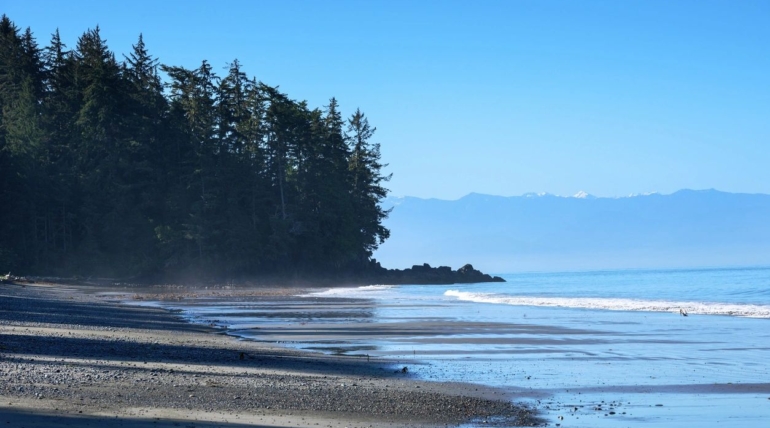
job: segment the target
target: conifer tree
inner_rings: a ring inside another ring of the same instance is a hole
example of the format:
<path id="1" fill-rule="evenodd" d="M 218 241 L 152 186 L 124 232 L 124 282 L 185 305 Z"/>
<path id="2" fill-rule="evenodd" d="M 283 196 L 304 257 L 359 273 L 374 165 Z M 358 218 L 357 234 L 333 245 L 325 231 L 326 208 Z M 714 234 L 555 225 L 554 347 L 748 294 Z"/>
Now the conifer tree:
<path id="1" fill-rule="evenodd" d="M 47 197 L 44 204 L 51 227 L 51 256 L 61 268 L 71 260 L 79 229 L 78 208 L 81 204 L 76 167 L 76 150 L 72 149 L 78 144 L 77 131 L 75 123 L 80 104 L 80 95 L 75 85 L 75 69 L 74 58 L 62 41 L 58 29 L 52 35 L 50 45 L 44 49 L 43 58 L 45 72 L 43 105 L 44 111 L 46 157 Z"/>
<path id="2" fill-rule="evenodd" d="M 0 175 L 4 182 L 0 186 L 0 195 L 3 201 L 14 201 L 0 216 L 0 234 L 16 244 L 0 250 L 0 259 L 7 259 L 11 265 L 40 263 L 46 248 L 47 230 L 36 199 L 45 176 L 40 167 L 44 134 L 41 122 L 42 65 L 39 48 L 29 28 L 22 34 L 6 15 L 0 18 L 0 166 L 3 170 Z"/>
<path id="3" fill-rule="evenodd" d="M 158 70 L 158 61 L 149 54 L 142 35 L 140 33 L 137 43 L 132 46 L 132 51 L 124 61 L 122 75 L 125 88 L 124 103 L 122 109 L 123 125 L 126 129 L 124 140 L 126 166 L 124 179 L 127 183 L 124 194 L 125 208 L 131 210 L 129 217 L 133 223 L 126 224 L 124 228 L 132 231 L 134 250 L 132 256 L 131 265 L 144 270 L 154 269 L 158 264 L 156 227 L 165 224 L 165 199 L 168 192 L 168 149 L 163 140 L 167 106 L 162 90 L 162 85 Z"/>
<path id="4" fill-rule="evenodd" d="M 189 217 L 181 220 L 180 233 L 191 244 L 198 264 L 203 267 L 209 266 L 211 252 L 209 246 L 214 243 L 210 239 L 213 232 L 211 225 L 214 215 L 213 208 L 215 204 L 216 190 L 220 187 L 216 173 L 217 141 L 215 137 L 217 121 L 216 102 L 216 90 L 218 78 L 213 72 L 209 63 L 204 60 L 197 70 L 188 70 L 181 67 L 162 67 L 171 79 L 172 111 L 176 109 L 176 117 L 181 120 L 180 129 L 184 136 L 183 145 L 189 145 L 190 150 L 182 150 L 187 156 L 183 161 L 187 167 L 182 176 L 183 184 L 189 194 Z"/>
<path id="5" fill-rule="evenodd" d="M 389 237 L 390 231 L 382 225 L 382 221 L 387 217 L 389 211 L 383 209 L 380 203 L 387 195 L 388 190 L 382 185 L 391 179 L 391 175 L 383 175 L 381 170 L 388 165 L 381 163 L 380 144 L 369 142 L 376 129 L 370 126 L 368 120 L 358 108 L 348 121 L 348 134 L 352 148 L 352 154 L 349 167 L 353 177 L 353 210 L 356 219 L 357 245 L 360 251 L 358 258 L 359 262 L 366 262 L 377 248 Z"/>
<path id="6" fill-rule="evenodd" d="M 118 265 L 128 257 L 135 237 L 124 225 L 136 223 L 130 201 L 127 197 L 131 165 L 128 145 L 125 138 L 124 127 L 123 106 L 126 101 L 120 66 L 104 40 L 98 26 L 82 34 L 77 42 L 74 57 L 76 87 L 81 97 L 75 121 L 76 133 L 76 171 L 81 177 L 79 186 L 83 196 L 81 201 L 79 216 L 83 224 L 82 260 L 90 260 L 89 266 L 83 266 L 82 269 L 98 269 L 102 266 Z"/>
<path id="7" fill-rule="evenodd" d="M 19 35 L 19 28 L 4 14 L 0 20 L 0 200 L 4 202 L 3 207 L 0 211 L 0 242 L 6 245 L 0 245 L 0 263 L 14 269 L 20 267 L 26 255 L 23 248 L 18 248 L 23 240 L 24 233 L 18 222 L 23 220 L 25 213 L 25 203 L 20 199 L 23 195 L 23 173 L 20 167 L 19 148 L 12 135 L 9 136 L 8 125 L 13 126 L 15 105 L 19 90 L 19 66 L 21 58 L 21 45 Z"/>

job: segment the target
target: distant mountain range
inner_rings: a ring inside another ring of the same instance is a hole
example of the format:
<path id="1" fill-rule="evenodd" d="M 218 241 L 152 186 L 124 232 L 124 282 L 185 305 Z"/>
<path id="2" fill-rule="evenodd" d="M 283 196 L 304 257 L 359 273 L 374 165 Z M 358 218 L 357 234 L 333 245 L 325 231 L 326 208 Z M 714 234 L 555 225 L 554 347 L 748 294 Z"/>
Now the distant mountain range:
<path id="1" fill-rule="evenodd" d="M 500 273 L 535 270 L 539 271 L 601 269 L 770 265 L 770 195 L 729 193 L 713 190 L 682 190 L 669 195 L 649 194 L 615 198 L 596 197 L 582 192 L 568 198 L 546 194 L 527 194 L 516 197 L 493 196 L 473 193 L 454 201 L 408 197 L 388 198 L 383 205 L 394 208 L 385 224 L 391 231 L 391 237 L 374 255 L 386 267 L 400 268 L 423 262 L 456 268 L 468 262 L 486 272 Z"/>

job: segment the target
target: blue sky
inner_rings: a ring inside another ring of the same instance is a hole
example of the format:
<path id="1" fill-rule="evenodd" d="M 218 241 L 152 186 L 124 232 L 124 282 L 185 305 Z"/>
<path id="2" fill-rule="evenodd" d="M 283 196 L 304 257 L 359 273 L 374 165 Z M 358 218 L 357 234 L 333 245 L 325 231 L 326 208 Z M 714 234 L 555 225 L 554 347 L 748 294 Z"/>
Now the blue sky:
<path id="1" fill-rule="evenodd" d="M 0 10 L 22 28 L 30 26 L 43 46 L 57 27 L 70 47 L 84 31 L 97 25 L 120 59 L 142 32 L 150 52 L 166 64 L 194 68 L 205 58 L 223 75 L 227 63 L 238 57 L 247 73 L 317 107 L 336 97 L 347 114 L 360 107 L 378 129 L 375 140 L 382 144 L 383 160 L 390 164 L 392 194 L 455 199 L 473 191 L 506 196 L 538 191 L 567 195 L 583 190 L 601 197 L 656 191 L 670 193 L 682 188 L 713 188 L 733 192 L 770 193 L 770 5 L 769 1 L 413 1 L 133 1 L 129 2 L 0 0 Z"/>

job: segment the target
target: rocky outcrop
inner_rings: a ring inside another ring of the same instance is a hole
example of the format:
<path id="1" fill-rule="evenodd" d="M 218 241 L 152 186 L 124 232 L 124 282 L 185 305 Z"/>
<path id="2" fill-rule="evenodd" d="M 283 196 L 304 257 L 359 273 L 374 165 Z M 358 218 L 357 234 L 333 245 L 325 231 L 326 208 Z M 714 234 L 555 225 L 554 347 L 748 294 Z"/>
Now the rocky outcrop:
<path id="1" fill-rule="evenodd" d="M 476 269 L 470 264 L 465 265 L 456 270 L 452 270 L 451 267 L 446 266 L 432 267 L 428 264 L 416 265 L 406 269 L 386 269 L 373 259 L 371 268 L 366 276 L 369 281 L 384 284 L 396 285 L 401 284 L 444 284 L 467 283 L 498 282 L 506 282 L 503 278 L 483 273 Z"/>

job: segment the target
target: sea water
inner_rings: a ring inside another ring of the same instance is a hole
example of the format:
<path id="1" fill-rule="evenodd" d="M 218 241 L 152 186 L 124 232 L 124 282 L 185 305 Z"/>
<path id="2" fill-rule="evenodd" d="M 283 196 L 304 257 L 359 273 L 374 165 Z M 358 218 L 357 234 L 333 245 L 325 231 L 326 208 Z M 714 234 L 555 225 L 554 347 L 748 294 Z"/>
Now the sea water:
<path id="1" fill-rule="evenodd" d="M 568 427 L 623 426 L 766 426 L 770 418 L 770 268 L 736 269 L 641 270 L 553 273 L 526 273 L 502 275 L 506 283 L 383 286 L 373 285 L 326 289 L 288 298 L 244 300 L 201 299 L 173 305 L 194 322 L 214 323 L 243 338 L 278 343 L 295 348 L 391 360 L 408 367 L 410 375 L 430 380 L 471 382 L 507 389 L 514 401 L 528 401 L 537 407 L 551 424 Z"/>

